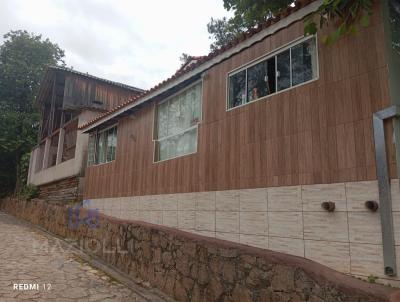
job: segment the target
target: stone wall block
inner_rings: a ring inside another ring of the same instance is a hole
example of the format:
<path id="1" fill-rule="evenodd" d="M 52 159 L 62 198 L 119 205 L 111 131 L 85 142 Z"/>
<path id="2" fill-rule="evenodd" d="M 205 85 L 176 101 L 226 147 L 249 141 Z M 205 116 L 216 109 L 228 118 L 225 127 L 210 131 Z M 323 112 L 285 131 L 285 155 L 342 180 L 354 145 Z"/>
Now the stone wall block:
<path id="1" fill-rule="evenodd" d="M 295 289 L 294 282 L 294 270 L 289 267 L 281 265 L 278 265 L 274 268 L 271 283 L 271 287 L 278 291 L 291 291 Z"/>

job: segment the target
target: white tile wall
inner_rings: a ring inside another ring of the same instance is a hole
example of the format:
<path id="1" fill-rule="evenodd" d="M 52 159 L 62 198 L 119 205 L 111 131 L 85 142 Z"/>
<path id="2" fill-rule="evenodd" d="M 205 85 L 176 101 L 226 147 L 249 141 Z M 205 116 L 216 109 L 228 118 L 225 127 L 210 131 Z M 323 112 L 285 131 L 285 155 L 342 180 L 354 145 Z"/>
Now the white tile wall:
<path id="1" fill-rule="evenodd" d="M 269 236 L 303 239 L 303 212 L 268 212 Z"/>
<path id="2" fill-rule="evenodd" d="M 162 210 L 175 211 L 179 210 L 178 209 L 178 199 L 176 195 L 174 194 L 164 194 L 166 195 L 161 195 L 160 201 Z"/>
<path id="3" fill-rule="evenodd" d="M 185 229 L 194 230 L 195 228 L 195 211 L 178 211 L 178 228 L 181 229 Z"/>
<path id="4" fill-rule="evenodd" d="M 162 224 L 170 227 L 174 227 L 177 228 L 178 226 L 178 215 L 177 211 L 163 211 L 162 214 Z"/>
<path id="5" fill-rule="evenodd" d="M 336 211 L 347 211 L 346 199 L 345 190 L 345 185 L 342 183 L 335 184 L 330 184 L 310 185 L 306 185 L 302 186 L 302 191 L 303 211 L 324 211 L 321 207 L 321 203 L 325 201 L 330 201 L 335 202 L 336 207 Z"/>
<path id="6" fill-rule="evenodd" d="M 269 249 L 280 252 L 285 253 L 291 254 L 297 256 L 304 257 L 304 240 L 300 239 L 288 238 L 274 237 L 270 236 L 269 239 L 269 244 L 268 242 Z"/>
<path id="7" fill-rule="evenodd" d="M 97 208 L 106 214 L 126 219 L 145 221 L 177 228 L 202 235 L 240 243 L 305 257 L 324 264 L 340 271 L 360 276 L 377 275 L 383 277 L 383 273 L 380 216 L 379 210 L 373 213 L 367 210 L 363 204 L 368 200 L 378 200 L 378 187 L 376 181 L 310 185 L 192 193 L 139 196 L 116 198 L 92 199 L 90 208 Z M 392 180 L 391 185 L 395 236 L 398 254 L 398 262 L 400 267 L 400 189 L 398 180 Z M 322 201 L 334 201 L 337 209 L 330 214 L 321 208 Z"/>
<path id="8" fill-rule="evenodd" d="M 227 212 L 217 211 L 216 214 L 215 218 L 216 224 L 216 232 L 235 233 L 239 233 L 239 212 Z"/>
<path id="9" fill-rule="evenodd" d="M 340 242 L 326 241 L 305 240 L 305 257 L 320 263 L 345 273 L 350 273 L 350 252 L 349 243 Z"/>
<path id="10" fill-rule="evenodd" d="M 351 267 L 351 271 L 353 274 L 369 276 L 370 275 L 385 277 L 383 273 L 383 253 L 381 245 L 368 244 L 350 243 Z"/>
<path id="11" fill-rule="evenodd" d="M 268 188 L 268 211 L 302 211 L 301 186 L 292 186 L 290 187 L 276 187 Z"/>
<path id="12" fill-rule="evenodd" d="M 265 188 L 261 188 L 259 189 L 250 189 L 240 190 L 240 211 L 243 212 L 249 211 L 251 212 L 255 211 L 259 211 L 263 212 L 268 210 L 267 189 Z"/>
<path id="13" fill-rule="evenodd" d="M 239 243 L 240 241 L 239 233 L 230 233 L 216 232 L 216 236 L 215 237 L 219 239 L 235 242 Z"/>
<path id="14" fill-rule="evenodd" d="M 199 211 L 215 211 L 216 207 L 216 192 L 200 192 L 196 194 L 196 210 Z"/>
<path id="15" fill-rule="evenodd" d="M 249 235 L 244 234 L 240 234 L 240 243 L 247 245 L 253 246 L 261 248 L 268 249 L 268 238 L 267 236 Z"/>
<path id="16" fill-rule="evenodd" d="M 377 181 L 363 181 L 365 182 L 360 182 L 346 183 L 346 191 L 347 203 L 348 211 L 357 211 L 368 212 L 364 205 L 365 201 L 369 200 L 373 200 L 379 202 Z"/>
<path id="17" fill-rule="evenodd" d="M 348 225 L 347 212 L 304 212 L 304 238 L 307 239 L 317 240 L 334 241 L 349 242 Z"/>
<path id="18" fill-rule="evenodd" d="M 267 212 L 240 212 L 240 234 L 257 235 L 268 235 L 268 219 Z"/>
<path id="19" fill-rule="evenodd" d="M 392 203 L 392 207 L 393 211 L 400 211 L 400 188 L 399 179 L 394 179 L 392 180 L 391 181 L 391 189 Z"/>
<path id="20" fill-rule="evenodd" d="M 360 243 L 382 244 L 382 237 L 380 217 L 379 213 L 365 212 L 348 212 L 349 226 L 349 236 L 350 242 Z"/>
<path id="21" fill-rule="evenodd" d="M 177 194 L 178 210 L 181 211 L 196 211 L 196 194 L 198 193 L 184 193 L 182 194 Z"/>
<path id="22" fill-rule="evenodd" d="M 211 231 L 215 232 L 215 220 L 216 216 L 215 212 L 209 211 L 197 211 L 195 217 L 195 229 L 199 231 Z"/>
<path id="23" fill-rule="evenodd" d="M 241 191 L 235 190 L 229 190 L 225 191 L 217 191 L 216 194 L 216 211 L 239 211 L 239 192 Z"/>

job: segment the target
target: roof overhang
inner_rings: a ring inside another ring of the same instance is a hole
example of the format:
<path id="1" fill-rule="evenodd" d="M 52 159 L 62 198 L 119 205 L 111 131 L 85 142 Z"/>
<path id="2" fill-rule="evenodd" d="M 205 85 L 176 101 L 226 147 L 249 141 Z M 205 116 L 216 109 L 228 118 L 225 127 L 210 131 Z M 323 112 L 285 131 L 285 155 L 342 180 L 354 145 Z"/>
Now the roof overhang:
<path id="1" fill-rule="evenodd" d="M 90 132 L 97 127 L 111 119 L 114 119 L 125 112 L 143 104 L 144 103 L 149 101 L 173 88 L 178 85 L 188 81 L 193 77 L 200 76 L 213 66 L 218 64 L 258 42 L 286 27 L 295 22 L 301 20 L 308 15 L 314 12 L 319 8 L 323 1 L 324 0 L 319 0 L 313 2 L 306 6 L 294 12 L 288 16 L 271 25 L 265 29 L 247 39 L 235 46 L 218 55 L 194 69 L 186 73 L 162 87 L 141 97 L 135 101 L 129 104 L 94 122 L 83 128 L 84 133 Z"/>

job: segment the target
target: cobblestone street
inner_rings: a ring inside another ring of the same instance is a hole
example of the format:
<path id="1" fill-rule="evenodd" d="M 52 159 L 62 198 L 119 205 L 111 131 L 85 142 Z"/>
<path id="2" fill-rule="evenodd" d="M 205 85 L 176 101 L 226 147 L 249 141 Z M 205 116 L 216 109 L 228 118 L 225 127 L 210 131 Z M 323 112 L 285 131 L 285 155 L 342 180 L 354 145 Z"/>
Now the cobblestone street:
<path id="1" fill-rule="evenodd" d="M 91 266 L 76 256 L 72 251 L 60 244 L 60 240 L 28 226 L 9 215 L 0 212 L 0 302 L 15 301 L 55 301 L 59 302 L 70 301 L 149 301 L 99 270 Z M 24 290 L 24 284 L 29 288 Z M 17 285 L 19 289 L 13 289 Z"/>

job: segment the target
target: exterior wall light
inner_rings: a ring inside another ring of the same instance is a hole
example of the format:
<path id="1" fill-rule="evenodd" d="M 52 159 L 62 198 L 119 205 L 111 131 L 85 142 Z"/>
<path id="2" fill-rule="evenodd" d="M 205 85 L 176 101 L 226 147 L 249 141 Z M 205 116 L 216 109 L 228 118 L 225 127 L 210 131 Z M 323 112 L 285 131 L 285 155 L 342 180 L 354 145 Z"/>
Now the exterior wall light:
<path id="1" fill-rule="evenodd" d="M 365 202 L 365 207 L 369 210 L 373 212 L 376 212 L 379 208 L 379 204 L 375 201 L 370 200 Z"/>
<path id="2" fill-rule="evenodd" d="M 329 212 L 331 212 L 335 211 L 335 202 L 330 201 L 326 201 L 321 203 L 321 207 L 325 210 Z"/>

